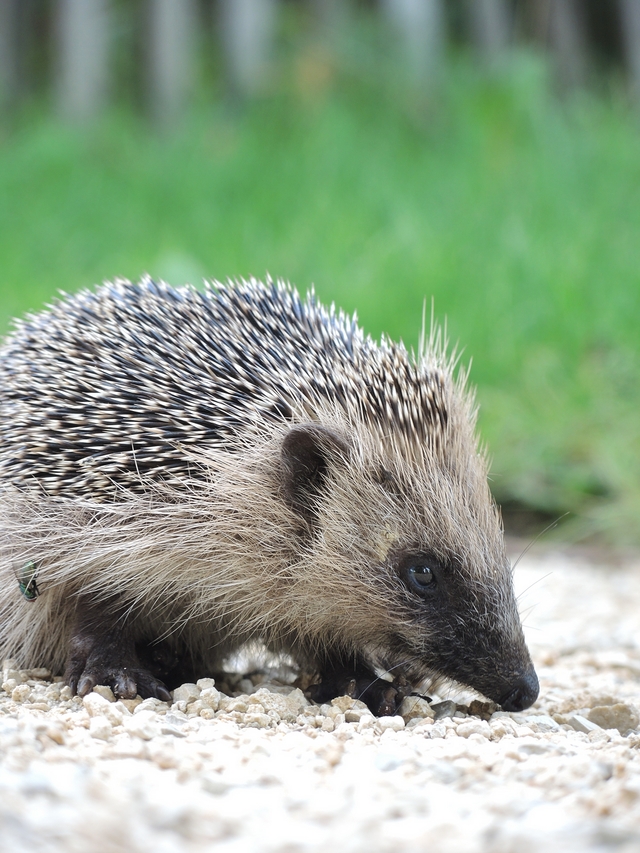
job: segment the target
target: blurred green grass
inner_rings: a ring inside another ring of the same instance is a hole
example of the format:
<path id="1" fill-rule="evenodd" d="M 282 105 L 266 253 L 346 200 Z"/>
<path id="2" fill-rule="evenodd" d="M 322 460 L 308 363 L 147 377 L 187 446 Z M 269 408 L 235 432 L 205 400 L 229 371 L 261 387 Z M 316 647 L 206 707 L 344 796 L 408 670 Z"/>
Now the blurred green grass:
<path id="1" fill-rule="evenodd" d="M 120 275 L 135 279 L 145 271 L 173 282 L 267 274 L 291 280 L 303 291 L 313 283 L 321 298 L 357 312 L 366 330 L 376 336 L 383 332 L 417 346 L 424 300 L 434 300 L 436 319 L 447 320 L 449 338 L 462 346 L 481 405 L 481 429 L 493 457 L 492 485 L 498 500 L 548 514 L 571 513 L 564 536 L 595 537 L 620 544 L 640 543 L 640 504 L 640 137 L 637 123 L 616 98 L 584 94 L 562 104 L 552 94 L 541 62 L 521 56 L 500 77 L 481 78 L 462 62 L 452 67 L 442 92 L 421 99 L 402 98 L 398 89 L 350 76 L 332 84 L 330 71 L 301 69 L 293 83 L 239 111 L 205 106 L 172 134 L 158 135 L 130 114 L 115 112 L 88 131 L 64 127 L 36 110 L 0 141 L 0 326 L 6 331 L 10 318 L 51 300 L 58 289 L 69 291 Z"/>

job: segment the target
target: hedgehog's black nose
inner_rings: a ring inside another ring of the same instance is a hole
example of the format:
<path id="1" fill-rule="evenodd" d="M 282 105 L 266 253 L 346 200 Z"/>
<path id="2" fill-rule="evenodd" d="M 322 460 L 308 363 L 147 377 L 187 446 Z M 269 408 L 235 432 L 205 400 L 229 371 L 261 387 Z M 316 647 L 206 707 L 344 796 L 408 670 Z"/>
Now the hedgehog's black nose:
<path id="1" fill-rule="evenodd" d="M 504 711 L 521 711 L 531 706 L 537 698 L 539 693 L 539 683 L 535 671 L 532 667 L 526 674 L 519 679 L 511 690 L 499 703 Z"/>

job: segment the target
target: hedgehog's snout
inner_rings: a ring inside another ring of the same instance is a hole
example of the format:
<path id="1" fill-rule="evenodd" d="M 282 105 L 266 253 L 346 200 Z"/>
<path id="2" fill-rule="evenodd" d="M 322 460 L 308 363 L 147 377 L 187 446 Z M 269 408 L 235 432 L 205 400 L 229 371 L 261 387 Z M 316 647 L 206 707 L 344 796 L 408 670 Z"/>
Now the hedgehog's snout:
<path id="1" fill-rule="evenodd" d="M 501 699 L 499 703 L 504 711 L 513 712 L 517 712 L 522 711 L 531 706 L 537 699 L 539 692 L 539 681 L 535 671 L 532 667 L 512 685 L 510 691 Z"/>

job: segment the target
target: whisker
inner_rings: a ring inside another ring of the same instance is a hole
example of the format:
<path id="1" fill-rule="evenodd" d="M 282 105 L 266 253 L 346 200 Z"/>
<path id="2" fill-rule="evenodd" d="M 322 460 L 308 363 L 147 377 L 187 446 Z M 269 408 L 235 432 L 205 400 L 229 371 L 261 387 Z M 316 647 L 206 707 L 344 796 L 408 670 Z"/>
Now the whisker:
<path id="1" fill-rule="evenodd" d="M 527 587 L 517 596 L 517 600 L 519 601 L 521 597 L 531 590 L 535 585 L 551 576 L 554 573 L 551 571 L 539 578 L 534 581 Z"/>
<path id="2" fill-rule="evenodd" d="M 527 545 L 518 557 L 512 567 L 512 572 L 514 572 L 521 560 L 543 535 L 556 527 L 561 520 L 570 514 L 569 512 L 565 512 L 536 535 L 534 539 Z"/>
<path id="3" fill-rule="evenodd" d="M 387 669 L 386 672 L 390 673 L 394 670 L 405 666 L 409 663 L 412 663 L 420 659 L 417 655 L 414 655 Z M 364 688 L 356 698 L 357 700 L 361 701 L 361 698 L 367 690 L 377 683 L 387 680 L 377 675 L 374 680 Z M 386 682 L 390 684 L 394 682 Z"/>

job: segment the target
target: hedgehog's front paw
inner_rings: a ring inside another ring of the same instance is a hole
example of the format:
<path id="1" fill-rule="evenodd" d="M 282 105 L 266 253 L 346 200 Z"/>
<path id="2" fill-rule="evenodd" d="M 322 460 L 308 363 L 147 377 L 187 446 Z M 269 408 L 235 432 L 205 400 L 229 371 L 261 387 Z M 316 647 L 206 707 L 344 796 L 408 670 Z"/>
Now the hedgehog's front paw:
<path id="1" fill-rule="evenodd" d="M 365 702 L 374 715 L 379 716 L 392 716 L 397 714 L 399 706 L 404 698 L 404 693 L 398 685 L 379 678 L 377 678 L 368 684 L 362 684 L 360 693 L 355 697 Z"/>
<path id="2" fill-rule="evenodd" d="M 134 651 L 113 645 L 85 636 L 72 637 L 64 678 L 73 692 L 82 697 L 91 692 L 96 685 L 109 685 L 117 699 L 133 699 L 139 694 L 143 699 L 151 697 L 170 702 L 171 695 L 164 684 L 141 666 Z"/>
<path id="3" fill-rule="evenodd" d="M 346 695 L 364 702 L 375 716 L 388 716 L 396 714 L 405 694 L 400 684 L 387 681 L 380 678 L 368 669 L 359 667 L 355 672 L 340 668 L 335 668 L 324 672 L 320 683 L 312 686 L 307 692 L 310 700 L 320 704 L 330 701 L 338 696 Z"/>

